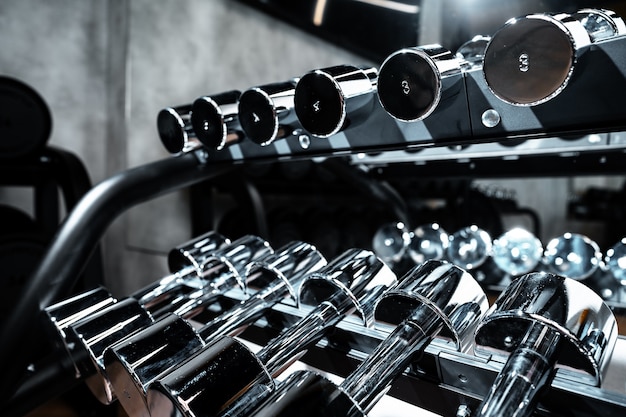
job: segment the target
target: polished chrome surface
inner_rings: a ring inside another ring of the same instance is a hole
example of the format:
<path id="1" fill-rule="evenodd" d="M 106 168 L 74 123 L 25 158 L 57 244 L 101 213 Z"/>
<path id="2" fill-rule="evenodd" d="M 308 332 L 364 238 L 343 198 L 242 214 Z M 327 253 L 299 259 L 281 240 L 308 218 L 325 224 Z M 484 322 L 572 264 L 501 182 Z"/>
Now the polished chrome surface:
<path id="1" fill-rule="evenodd" d="M 363 320 L 364 325 L 371 326 L 374 321 L 374 312 L 375 302 L 382 293 L 397 282 L 397 278 L 394 272 L 372 252 L 359 249 L 349 249 L 335 258 L 324 267 L 306 277 L 299 290 L 299 299 L 301 303 L 315 306 L 328 299 L 337 291 L 344 293 L 352 302 L 357 312 Z"/>
<path id="2" fill-rule="evenodd" d="M 496 265 L 503 271 L 512 276 L 519 276 L 534 271 L 541 260 L 543 255 L 543 247 L 541 241 L 530 232 L 522 228 L 513 228 L 502 235 L 493 241 L 492 252 L 492 257 Z"/>
<path id="3" fill-rule="evenodd" d="M 162 318 L 124 341 L 107 349 L 104 354 L 104 364 L 112 390 L 122 406 L 129 416 L 150 416 L 146 399 L 146 390 L 148 385 L 159 375 L 164 371 L 176 366 L 202 347 L 204 343 L 188 322 L 175 315 L 171 314 Z"/>
<path id="4" fill-rule="evenodd" d="M 52 332 L 60 335 L 64 338 L 66 329 L 71 325 L 84 318 L 89 316 L 106 307 L 117 302 L 108 290 L 102 287 L 100 287 L 87 291 L 50 306 L 44 309 L 44 313 L 47 319 L 47 323 L 53 324 L 55 331 Z"/>
<path id="5" fill-rule="evenodd" d="M 213 252 L 227 244 L 230 244 L 230 241 L 217 232 L 209 232 L 186 242 L 171 250 L 168 255 L 168 264 L 172 274 L 165 277 L 140 289 L 132 294 L 132 297 L 137 299 L 145 307 L 149 308 L 161 301 L 174 288 L 183 284 L 189 284 L 193 286 L 201 286 L 202 278 L 202 264 Z"/>
<path id="6" fill-rule="evenodd" d="M 558 347 L 561 337 L 560 333 L 554 329 L 537 322 L 530 325 L 528 330 L 520 344 L 509 358 L 493 384 L 490 390 L 474 415 L 478 417 L 495 417 L 499 416 L 528 417 L 532 415 L 538 402 L 541 391 L 551 380 L 554 372 L 554 366 L 558 352 Z"/>
<path id="7" fill-rule="evenodd" d="M 550 100 L 562 92 L 569 82 L 573 73 L 579 51 L 592 42 L 582 23 L 568 15 L 533 14 L 509 20 L 502 28 L 493 35 L 485 53 L 483 69 L 488 86 L 497 97 L 510 104 L 521 106 L 534 106 Z"/>
<path id="8" fill-rule="evenodd" d="M 194 416 L 212 416 L 217 415 L 247 388 L 264 386 L 273 387 L 274 381 L 254 354 L 242 343 L 233 338 L 223 337 L 218 339 L 200 354 L 192 356 L 178 365 L 172 373 L 165 375 L 150 386 L 146 395 L 151 417 Z"/>
<path id="9" fill-rule="evenodd" d="M 377 305 L 377 316 L 398 325 L 392 332 L 351 375 L 346 378 L 340 386 L 342 391 L 348 394 L 363 411 L 368 412 L 402 371 L 421 353 L 429 342 L 440 334 L 445 337 L 451 336 L 458 350 L 468 351 L 472 345 L 472 337 L 476 327 L 488 309 L 487 297 L 478 283 L 471 275 L 456 266 L 440 261 L 429 261 L 408 272 L 397 285 L 385 293 Z"/>
<path id="10" fill-rule="evenodd" d="M 602 260 L 602 254 L 597 243 L 586 236 L 573 233 L 566 233 L 561 236 L 550 240 L 546 246 L 544 253 L 543 262 L 548 271 L 562 276 L 577 280 L 583 280 L 589 277 L 601 266 Z"/>
<path id="11" fill-rule="evenodd" d="M 360 409 L 367 413 L 389 389 L 391 384 L 411 363 L 420 356 L 425 348 L 440 331 L 445 326 L 442 318 L 437 312 L 426 305 L 420 305 L 399 325 L 392 332 L 340 385 L 340 390 L 350 396 Z"/>
<path id="12" fill-rule="evenodd" d="M 377 71 L 373 68 L 362 68 L 346 65 L 339 65 L 309 72 L 300 78 L 295 88 L 295 108 L 298 119 L 304 128 L 309 132 L 318 137 L 327 138 L 341 131 L 351 125 L 355 125 L 366 119 L 373 110 Z"/>
<path id="13" fill-rule="evenodd" d="M 290 136 L 296 129 L 301 128 L 296 115 L 294 106 L 295 88 L 297 80 L 286 81 L 286 82 L 270 84 L 251 88 L 243 92 L 239 100 L 238 109 L 240 123 L 247 137 L 262 146 L 267 146 L 275 140 Z"/>
<path id="14" fill-rule="evenodd" d="M 181 106 L 164 108 L 157 114 L 157 130 L 162 143 L 168 152 L 175 154 L 182 152 L 188 152 L 198 148 L 202 145 L 197 138 L 191 124 L 191 104 Z"/>
<path id="15" fill-rule="evenodd" d="M 281 301 L 290 300 L 292 305 L 298 306 L 296 289 L 302 281 L 304 277 L 326 265 L 326 261 L 316 248 L 309 244 L 301 242 L 292 242 L 279 250 L 276 254 L 268 256 L 260 261 L 252 263 L 248 268 L 247 274 L 251 287 L 257 291 L 253 295 L 209 322 L 198 331 L 203 339 L 208 340 L 222 334 L 229 334 L 246 323 L 250 323 L 275 304 Z"/>
<path id="16" fill-rule="evenodd" d="M 452 341 L 458 351 L 468 351 L 473 345 L 473 335 L 476 327 L 489 307 L 486 295 L 476 280 L 467 272 L 457 266 L 444 261 L 431 260 L 413 268 L 393 287 L 382 296 L 376 306 L 376 320 L 397 325 L 408 318 L 417 307 L 422 305 L 431 309 L 442 322 L 445 329 L 439 336 Z"/>
<path id="17" fill-rule="evenodd" d="M 232 242 L 230 240 L 219 233 L 214 231 L 210 231 L 186 242 L 171 249 L 168 255 L 168 266 L 171 272 L 177 271 L 187 266 L 193 266 L 200 272 L 200 265 L 205 258 L 212 252 Z"/>
<path id="18" fill-rule="evenodd" d="M 73 356 L 81 356 L 84 350 L 89 359 L 76 364 L 81 372 L 96 373 L 87 379 L 87 384 L 97 398 L 105 404 L 114 400 L 116 395 L 105 368 L 104 359 L 105 350 L 114 344 L 122 343 L 132 334 L 148 327 L 154 322 L 153 316 L 142 303 L 131 297 L 96 314 L 86 318 L 73 325 L 71 333 L 72 337 L 68 337 L 68 344 L 72 344 L 77 351 Z M 272 252 L 267 242 L 255 236 L 248 235 L 210 254 L 202 265 L 203 270 L 201 279 L 194 282 L 199 288 L 188 295 L 177 297 L 172 295 L 188 290 L 189 279 L 185 278 L 185 284 L 172 285 L 176 280 L 167 282 L 166 287 L 161 280 L 156 289 L 167 287 L 166 295 L 174 301 L 153 313 L 158 316 L 172 310 L 181 315 L 192 315 L 205 308 L 224 292 L 237 286 L 245 285 L 245 269 L 248 263 Z M 195 266 L 189 266 L 190 275 L 197 277 Z M 145 300 L 147 296 L 155 295 L 153 290 L 139 300 Z M 168 327 L 162 321 L 159 328 Z"/>
<path id="19" fill-rule="evenodd" d="M 442 78 L 460 74 L 462 70 L 462 61 L 440 45 L 434 44 L 410 48 L 405 48 L 395 52 L 385 59 L 380 68 L 377 87 L 379 101 L 384 109 L 393 117 L 401 121 L 412 122 L 427 118 L 438 106 L 442 96 Z"/>
<path id="20" fill-rule="evenodd" d="M 258 352 L 256 356 L 242 346 L 236 351 L 237 357 L 222 358 L 213 346 L 208 346 L 180 365 L 174 370 L 153 384 L 148 393 L 148 398 L 158 398 L 161 404 L 169 404 L 154 412 L 177 409 L 181 415 L 196 415 L 204 413 L 206 409 L 221 410 L 241 395 L 255 383 L 259 381 L 270 390 L 274 388 L 271 376 L 276 376 L 303 354 L 309 345 L 318 341 L 329 329 L 358 308 L 369 309 L 368 305 L 385 289 L 396 282 L 394 274 L 372 252 L 354 249 L 345 252 L 317 271 L 307 275 L 300 289 L 300 301 L 304 304 L 313 303 L 316 307 L 292 326 L 285 329 Z M 226 361 L 237 363 L 260 363 L 264 365 L 262 369 L 239 374 L 233 373 L 224 368 Z M 218 339 L 217 344 L 226 343 L 231 346 L 242 343 L 233 339 L 225 337 Z M 229 374 L 229 379 L 218 380 L 214 375 Z M 219 393 L 222 389 L 230 394 L 226 399 Z M 181 396 L 181 386 L 188 393 Z"/>
<path id="21" fill-rule="evenodd" d="M 224 280 L 230 281 L 235 279 L 239 287 L 245 292 L 247 292 L 246 274 L 246 268 L 250 263 L 274 252 L 269 243 L 265 240 L 257 236 L 251 235 L 246 235 L 236 240 L 225 247 L 213 252 L 202 262 L 201 267 L 202 271 L 201 275 L 204 277 L 210 276 L 211 280 L 210 285 L 217 288 L 221 287 Z M 226 268 L 228 272 L 221 274 L 216 278 L 213 276 L 216 268 Z"/>
<path id="22" fill-rule="evenodd" d="M 420 264 L 428 260 L 438 260 L 443 259 L 447 248 L 449 244 L 449 235 L 439 224 L 434 223 L 417 226 L 410 234 L 410 241 L 408 247 L 408 255 L 416 264 Z"/>
<path id="23" fill-rule="evenodd" d="M 194 131 L 199 141 L 210 150 L 221 150 L 227 146 L 239 142 L 243 137 L 243 133 L 238 119 L 237 106 L 240 95 L 239 91 L 235 90 L 209 96 L 203 96 L 195 100 L 192 106 L 191 120 Z"/>
<path id="24" fill-rule="evenodd" d="M 236 413 L 235 416 L 246 415 L 257 417 L 290 417 L 296 415 L 303 417 L 314 417 L 328 415 L 347 417 L 366 417 L 366 413 L 342 390 L 334 383 L 323 375 L 308 371 L 296 371 L 278 385 L 276 389 L 261 402 L 256 399 L 246 399 L 249 404 L 235 404 L 240 408 L 246 410 L 246 413 Z"/>
<path id="25" fill-rule="evenodd" d="M 406 274 L 397 285 L 388 291 L 379 305 L 382 313 L 399 320 L 396 327 L 350 375 L 338 386 L 316 374 L 295 373 L 282 384 L 260 405 L 251 404 L 239 408 L 256 409 L 250 416 L 273 416 L 286 415 L 288 411 L 303 410 L 298 414 L 311 415 L 323 415 L 330 406 L 334 415 L 349 416 L 365 416 L 387 390 L 395 379 L 419 356 L 434 337 L 452 321 L 459 323 L 457 311 L 474 311 L 474 316 L 463 314 L 470 328 L 463 332 L 471 336 L 476 325 L 487 310 L 486 297 L 479 285 L 470 275 L 457 267 L 440 261 L 430 261 Z M 457 305 L 464 300 L 467 305 Z"/>
<path id="26" fill-rule="evenodd" d="M 252 280 L 250 285 L 261 291 L 267 291 L 268 287 L 284 286 L 288 293 L 285 301 L 298 307 L 299 303 L 298 296 L 298 291 L 302 281 L 307 275 L 320 269 L 328 263 L 323 255 L 318 251 L 316 247 L 306 242 L 294 241 L 277 250 L 275 254 L 253 262 L 247 268 L 246 275 L 259 274 L 263 276 L 269 275 L 273 285 L 269 286 L 264 283 L 265 280 L 259 278 Z"/>
<path id="27" fill-rule="evenodd" d="M 600 385 L 602 377 L 608 364 L 618 335 L 616 320 L 611 310 L 595 292 L 585 285 L 575 280 L 548 273 L 532 273 L 520 277 L 507 287 L 492 306 L 483 322 L 479 325 L 476 335 L 477 351 L 489 354 L 505 355 L 515 349 L 523 339 L 530 325 L 538 323 L 556 330 L 562 337 L 562 345 L 559 350 L 558 364 L 580 375 L 589 375 L 596 385 Z"/>
<path id="28" fill-rule="evenodd" d="M 621 287 L 626 287 L 626 238 L 624 238 L 607 250 L 604 260 L 607 270 L 611 275 L 614 280 L 618 282 Z"/>
<path id="29" fill-rule="evenodd" d="M 483 63 L 486 49 L 491 37 L 483 35 L 476 35 L 470 40 L 461 45 L 456 52 L 456 57 L 463 60 L 463 67 L 469 66 L 471 68 L 481 67 Z"/>
<path id="30" fill-rule="evenodd" d="M 44 314 L 46 318 L 44 322 L 52 337 L 56 347 L 67 351 L 72 357 L 72 353 L 67 341 L 67 333 L 69 326 L 117 302 L 117 301 L 106 288 L 98 287 L 98 288 L 82 293 L 50 306 L 44 309 Z M 81 376 L 79 368 L 74 364 L 77 379 Z"/>
<path id="31" fill-rule="evenodd" d="M 167 316 L 140 332 L 107 350 L 105 354 L 105 365 L 112 385 L 117 393 L 124 393 L 117 397 L 125 410 L 132 416 L 149 416 L 149 411 L 145 396 L 148 385 L 168 370 L 200 350 L 204 345 L 222 335 L 238 332 L 242 326 L 252 322 L 273 305 L 286 297 L 291 297 L 295 303 L 296 293 L 292 286 L 299 284 L 303 276 L 320 268 L 326 262 L 320 253 L 310 243 L 294 242 L 279 249 L 276 254 L 270 254 L 247 265 L 246 270 L 246 278 L 258 292 L 226 312 L 215 318 L 196 332 L 191 327 L 188 322 L 175 315 Z"/>
<path id="32" fill-rule="evenodd" d="M 446 253 L 446 259 L 464 269 L 470 270 L 475 269 L 485 263 L 491 254 L 492 244 L 492 240 L 489 234 L 484 230 L 475 225 L 472 225 L 459 230 L 449 237 L 449 243 Z"/>
<path id="33" fill-rule="evenodd" d="M 146 310 L 134 299 L 130 298 L 118 302 L 102 310 L 91 316 L 76 323 L 69 328 L 67 334 L 68 345 L 74 358 L 82 358 L 75 362 L 89 388 L 99 401 L 105 404 L 111 403 L 115 398 L 115 394 L 113 388 L 110 384 L 104 365 L 103 355 L 106 348 L 134 333 L 150 325 L 153 321 L 151 314 Z"/>
<path id="34" fill-rule="evenodd" d="M 573 14 L 573 17 L 580 21 L 590 35 L 591 39 L 595 42 L 617 36 L 621 36 L 626 34 L 626 25 L 623 19 L 613 11 L 604 9 L 597 9 L 585 8 L 587 9 L 582 9 Z"/>
<path id="35" fill-rule="evenodd" d="M 409 230 L 403 222 L 385 223 L 377 229 L 372 239 L 372 248 L 375 254 L 384 261 L 392 265 L 400 261 L 404 256 L 411 239 Z"/>

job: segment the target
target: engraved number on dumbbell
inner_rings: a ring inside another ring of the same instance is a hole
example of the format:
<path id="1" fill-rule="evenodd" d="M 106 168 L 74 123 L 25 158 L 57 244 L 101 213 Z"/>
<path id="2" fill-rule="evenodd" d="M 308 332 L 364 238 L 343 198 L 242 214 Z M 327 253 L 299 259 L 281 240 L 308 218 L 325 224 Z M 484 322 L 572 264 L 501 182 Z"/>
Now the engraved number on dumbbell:
<path id="1" fill-rule="evenodd" d="M 313 103 L 313 108 L 316 113 L 318 113 L 321 109 L 320 101 L 319 100 Z"/>
<path id="2" fill-rule="evenodd" d="M 410 83 L 406 80 L 403 80 L 401 83 L 402 91 L 404 95 L 409 95 L 411 91 L 409 84 Z"/>
<path id="3" fill-rule="evenodd" d="M 519 57 L 518 62 L 519 60 L 519 65 L 518 67 L 521 72 L 527 72 L 529 69 L 529 55 L 526 53 L 522 53 Z"/>
<path id="4" fill-rule="evenodd" d="M 252 114 L 253 118 L 253 122 L 256 123 L 260 122 L 261 119 L 260 118 L 254 111 Z"/>

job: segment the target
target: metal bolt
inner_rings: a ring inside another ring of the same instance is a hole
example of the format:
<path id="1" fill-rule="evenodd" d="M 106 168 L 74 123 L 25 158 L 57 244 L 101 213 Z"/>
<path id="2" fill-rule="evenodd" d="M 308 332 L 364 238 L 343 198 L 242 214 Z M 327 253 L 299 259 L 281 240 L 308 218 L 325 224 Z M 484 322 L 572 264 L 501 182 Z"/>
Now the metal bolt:
<path id="1" fill-rule="evenodd" d="M 300 135 L 298 139 L 299 139 L 299 143 L 302 148 L 303 149 L 307 149 L 309 148 L 311 143 L 310 138 L 308 135 Z"/>
<path id="2" fill-rule="evenodd" d="M 458 408 L 456 413 L 456 417 L 469 417 L 471 414 L 471 412 L 470 408 L 466 405 L 465 404 L 461 404 Z"/>
<path id="3" fill-rule="evenodd" d="M 481 120 L 484 126 L 488 128 L 492 128 L 496 126 L 500 123 L 501 119 L 500 115 L 499 114 L 496 110 L 492 109 L 489 109 L 482 113 Z"/>

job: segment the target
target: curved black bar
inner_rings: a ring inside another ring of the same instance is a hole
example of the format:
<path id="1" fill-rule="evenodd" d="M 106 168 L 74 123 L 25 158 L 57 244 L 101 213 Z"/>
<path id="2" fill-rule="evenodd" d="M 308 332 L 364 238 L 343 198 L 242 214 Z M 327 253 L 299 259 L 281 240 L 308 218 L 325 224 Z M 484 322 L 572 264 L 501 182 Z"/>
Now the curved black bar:
<path id="1" fill-rule="evenodd" d="M 203 163 L 193 152 L 179 156 L 157 161 L 122 172 L 98 184 L 85 195 L 71 212 L 55 236 L 45 256 L 27 283 L 11 317 L 7 320 L 0 334 L 0 367 L 3 371 L 0 380 L 0 404 L 4 404 L 18 387 L 16 383 L 28 364 L 34 345 L 38 344 L 36 330 L 40 317 L 41 310 L 67 293 L 74 283 L 106 229 L 118 215 L 134 205 L 167 193 L 219 175 L 229 170 L 228 166 L 217 166 Z"/>

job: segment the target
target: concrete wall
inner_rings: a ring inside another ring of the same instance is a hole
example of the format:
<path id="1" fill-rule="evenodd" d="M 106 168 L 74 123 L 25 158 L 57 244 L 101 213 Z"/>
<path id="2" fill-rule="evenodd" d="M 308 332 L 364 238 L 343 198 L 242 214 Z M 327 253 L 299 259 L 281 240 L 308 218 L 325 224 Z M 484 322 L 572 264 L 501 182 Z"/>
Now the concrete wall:
<path id="1" fill-rule="evenodd" d="M 72 151 L 84 160 L 94 184 L 124 169 L 167 157 L 156 135 L 155 120 L 158 111 L 165 106 L 187 103 L 203 94 L 213 93 L 291 78 L 314 68 L 343 63 L 364 64 L 362 59 L 236 2 L 225 0 L 190 0 L 182 2 L 157 2 L 149 0 L 58 0 L 51 2 L 32 0 L 3 0 L 0 4 L 0 73 L 18 78 L 33 86 L 49 103 L 54 117 L 54 130 L 50 143 Z M 107 284 L 115 294 L 126 294 L 166 273 L 165 254 L 170 247 L 190 237 L 188 214 L 185 193 L 176 193 L 139 206 L 119 218 L 108 231 L 103 242 Z M 535 207 L 548 216 L 543 223 L 551 227 L 546 236 L 565 232 L 569 226 L 563 222 L 566 201 L 572 190 L 572 183 L 564 179 L 500 182 L 500 186 L 515 188 L 521 204 Z M 0 199 L 21 201 L 24 197 L 2 189 Z M 536 190 L 551 190 L 547 194 Z"/>

